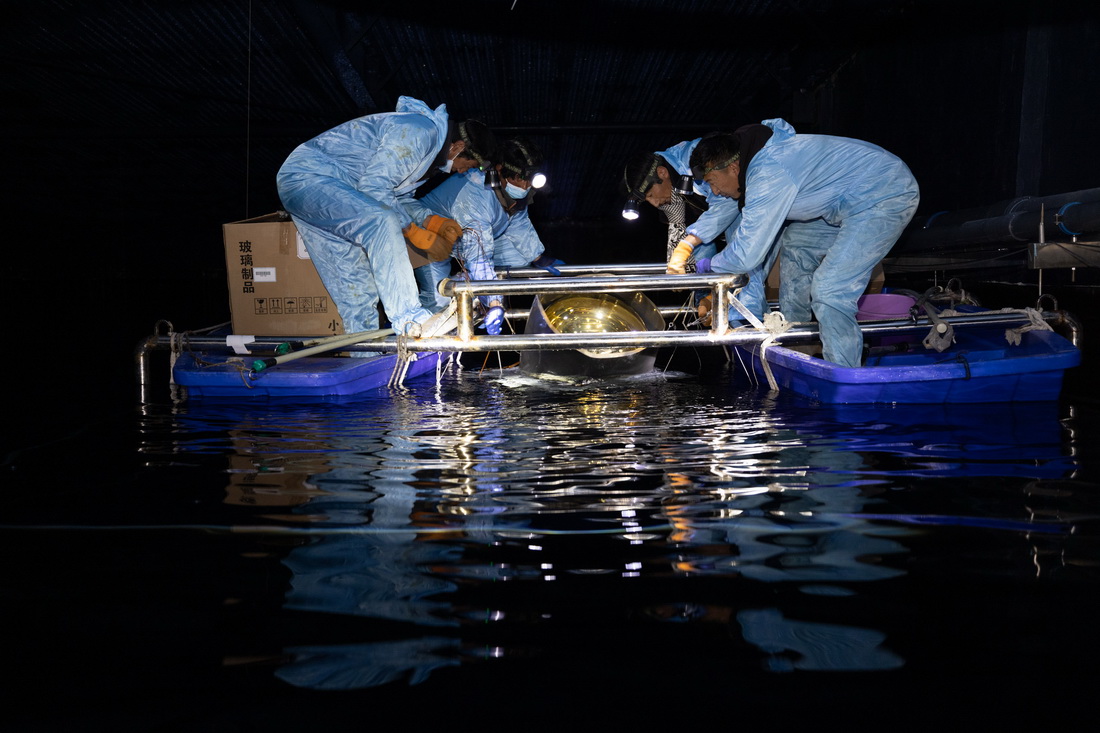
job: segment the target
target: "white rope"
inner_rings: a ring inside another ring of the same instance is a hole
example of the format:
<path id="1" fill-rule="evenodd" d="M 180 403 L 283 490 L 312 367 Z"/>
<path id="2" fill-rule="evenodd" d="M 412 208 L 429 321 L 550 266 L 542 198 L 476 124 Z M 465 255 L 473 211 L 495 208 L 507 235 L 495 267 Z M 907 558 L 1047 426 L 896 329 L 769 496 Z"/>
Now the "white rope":
<path id="1" fill-rule="evenodd" d="M 387 384 L 388 387 L 394 387 L 402 385 L 408 369 L 411 352 L 408 349 L 408 342 L 409 336 L 402 334 L 397 337 L 397 353 L 393 371 Z"/>
<path id="2" fill-rule="evenodd" d="M 176 383 L 174 377 L 174 368 L 178 359 L 182 354 L 186 345 L 186 341 L 188 334 L 185 332 L 174 332 L 173 327 L 170 322 L 167 322 L 170 344 L 169 383 L 169 394 L 173 404 L 177 404 L 185 399 L 186 394 L 185 389 Z"/>
<path id="3" fill-rule="evenodd" d="M 760 344 L 760 358 L 770 389 L 778 392 L 778 385 L 766 356 L 767 349 L 774 344 L 778 336 L 791 328 L 793 324 L 787 321 L 781 312 L 773 311 L 765 314 L 761 329 L 766 331 L 771 335 Z"/>
<path id="4" fill-rule="evenodd" d="M 793 324 L 786 319 L 780 311 L 770 311 L 765 314 L 763 321 L 759 319 L 735 297 L 730 297 L 730 303 L 747 322 L 756 330 L 771 334 L 760 343 L 759 357 L 765 376 L 772 391 L 778 391 L 779 387 L 766 356 L 767 348 L 774 344 L 778 336 L 791 328 Z"/>
<path id="5" fill-rule="evenodd" d="M 170 347 L 169 382 L 171 387 L 175 387 L 174 374 L 174 368 L 179 357 L 183 352 L 185 333 L 169 331 Z"/>
<path id="6" fill-rule="evenodd" d="M 1024 309 L 1004 309 L 1004 312 L 1020 312 L 1028 317 L 1029 323 L 1025 325 L 1012 329 L 1006 329 L 1005 336 L 1009 344 L 1018 346 L 1021 342 L 1023 333 L 1034 330 L 1040 330 L 1053 331 L 1053 328 L 1046 321 L 1040 312 L 1032 308 Z"/>

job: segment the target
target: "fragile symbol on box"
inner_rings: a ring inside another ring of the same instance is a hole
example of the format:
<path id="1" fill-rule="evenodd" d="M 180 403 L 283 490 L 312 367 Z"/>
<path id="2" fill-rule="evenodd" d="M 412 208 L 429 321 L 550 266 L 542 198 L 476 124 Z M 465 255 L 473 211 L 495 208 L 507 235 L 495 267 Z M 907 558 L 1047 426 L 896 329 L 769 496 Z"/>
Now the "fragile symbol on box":
<path id="1" fill-rule="evenodd" d="M 284 313 L 284 298 L 272 297 L 274 298 L 254 298 L 254 313 L 257 315 L 275 315 Z"/>
<path id="2" fill-rule="evenodd" d="M 321 313 L 326 313 L 328 309 L 328 298 L 323 296 L 287 297 L 254 298 L 254 306 L 253 311 L 255 315 L 277 315 L 282 314 L 291 315 Z"/>

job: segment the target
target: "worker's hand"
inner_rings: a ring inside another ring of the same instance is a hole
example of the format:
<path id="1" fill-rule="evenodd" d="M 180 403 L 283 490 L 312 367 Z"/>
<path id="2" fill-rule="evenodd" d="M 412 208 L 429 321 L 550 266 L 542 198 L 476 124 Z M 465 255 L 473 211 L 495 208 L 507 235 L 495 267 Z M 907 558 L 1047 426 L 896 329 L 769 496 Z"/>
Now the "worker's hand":
<path id="1" fill-rule="evenodd" d="M 531 262 L 532 266 L 544 269 L 552 275 L 560 277 L 561 273 L 556 267 L 558 265 L 564 265 L 564 262 L 545 253 Z"/>
<path id="2" fill-rule="evenodd" d="M 483 321 L 482 326 L 489 335 L 500 335 L 504 318 L 504 310 L 502 306 L 498 304 L 490 307 Z"/>
<path id="3" fill-rule="evenodd" d="M 669 259 L 666 272 L 669 274 L 686 274 L 686 264 L 694 249 L 694 244 L 686 239 L 682 239 L 677 245 Z"/>
<path id="4" fill-rule="evenodd" d="M 423 254 L 429 261 L 436 262 L 444 261 L 450 258 L 453 247 L 453 242 L 449 241 L 441 235 L 423 228 L 411 222 L 402 232 L 408 242 Z"/>
<path id="5" fill-rule="evenodd" d="M 441 236 L 453 245 L 462 235 L 462 227 L 456 220 L 433 214 L 426 218 L 422 227 Z"/>
<path id="6" fill-rule="evenodd" d="M 711 322 L 712 298 L 710 294 L 700 299 L 697 305 L 697 309 L 698 323 L 710 328 Z"/>
<path id="7" fill-rule="evenodd" d="M 700 274 L 713 273 L 711 266 L 711 258 L 697 259 L 695 263 L 696 273 Z"/>

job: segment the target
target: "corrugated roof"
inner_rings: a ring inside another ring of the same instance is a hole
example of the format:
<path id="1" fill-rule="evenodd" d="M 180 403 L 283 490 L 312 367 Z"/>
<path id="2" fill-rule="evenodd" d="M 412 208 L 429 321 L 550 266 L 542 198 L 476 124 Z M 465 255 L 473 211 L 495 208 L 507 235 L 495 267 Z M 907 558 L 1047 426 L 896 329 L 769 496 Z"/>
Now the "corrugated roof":
<path id="1" fill-rule="evenodd" d="M 97 215 L 119 205 L 131 215 L 185 206 L 226 221 L 278 207 L 273 178 L 284 157 L 303 140 L 356 115 L 392 109 L 399 94 L 447 105 L 454 116 L 480 118 L 506 135 L 522 131 L 546 150 L 553 187 L 540 197 L 538 215 L 545 220 L 588 220 L 615 215 L 621 203 L 617 178 L 632 151 L 660 149 L 718 127 L 731 127 L 767 117 L 795 115 L 800 130 L 830 132 L 829 107 L 817 94 L 862 49 L 908 40 L 921 33 L 975 33 L 1017 21 L 1016 4 L 980 2 L 977 16 L 955 12 L 957 4 L 911 0 L 586 0 L 469 0 L 451 5 L 291 0 L 152 0 L 104 3 L 41 0 L 8 5 L 0 50 L 4 109 L 0 114 L 9 167 L 25 174 L 17 183 L 30 208 L 95 198 Z M 125 201 L 110 200 L 110 192 L 124 192 Z"/>
<path id="2" fill-rule="evenodd" d="M 552 219 L 601 217 L 617 205 L 616 177 L 625 156 L 635 149 L 663 147 L 717 124 L 750 119 L 760 101 L 790 99 L 790 63 L 800 43 L 799 33 L 772 28 L 796 17 L 811 17 L 836 4 L 804 0 L 665 3 L 654 0 L 594 0 L 586 3 L 525 0 L 472 0 L 443 9 L 425 10 L 425 5 L 298 1 L 236 2 L 154 0 L 93 4 L 64 0 L 42 0 L 9 8 L 3 35 L 3 130 L 15 146 L 8 161 L 21 171 L 44 165 L 61 170 L 90 192 L 128 189 L 133 176 L 152 175 L 178 179 L 178 187 L 145 187 L 148 194 L 217 207 L 226 195 L 243 216 L 246 196 L 260 209 L 272 206 L 275 169 L 295 144 L 357 114 L 389 110 L 402 93 L 447 106 L 455 116 L 476 116 L 507 133 L 523 130 L 548 152 L 554 186 L 540 202 L 542 216 Z M 832 48 L 804 60 L 813 73 L 826 73 L 846 52 Z M 47 175 L 25 181 L 46 197 L 59 182 Z"/>

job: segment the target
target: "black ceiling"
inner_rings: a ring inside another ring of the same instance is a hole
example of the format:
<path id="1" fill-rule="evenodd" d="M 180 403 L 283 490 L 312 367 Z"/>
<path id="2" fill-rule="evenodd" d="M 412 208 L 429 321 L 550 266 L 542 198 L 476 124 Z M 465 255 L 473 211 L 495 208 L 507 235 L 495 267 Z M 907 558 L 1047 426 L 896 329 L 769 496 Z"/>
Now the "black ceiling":
<path id="1" fill-rule="evenodd" d="M 1085 3 L 994 1 L 846 0 L 466 0 L 452 4 L 271 0 L 154 0 L 100 3 L 38 0 L 5 4 L 1 56 L 7 200 L 19 235 L 66 246 L 78 226 L 114 231 L 124 247 L 139 247 L 153 225 L 162 237 L 187 237 L 191 251 L 219 250 L 217 224 L 277 209 L 274 175 L 283 159 L 299 142 L 359 114 L 391 110 L 400 94 L 447 106 L 455 117 L 479 117 L 505 135 L 522 132 L 544 147 L 553 188 L 539 199 L 533 217 L 547 224 L 614 220 L 621 205 L 617 182 L 625 159 L 632 151 L 659 149 L 710 130 L 784 116 L 800 130 L 872 139 L 899 154 L 918 175 L 925 207 L 953 208 L 1016 195 L 1018 190 L 1095 186 L 1098 44 L 1096 12 Z"/>

